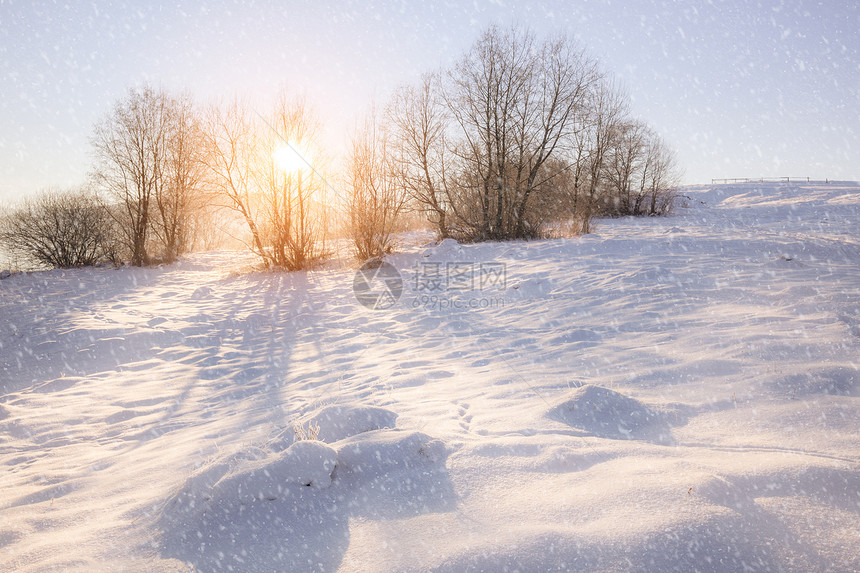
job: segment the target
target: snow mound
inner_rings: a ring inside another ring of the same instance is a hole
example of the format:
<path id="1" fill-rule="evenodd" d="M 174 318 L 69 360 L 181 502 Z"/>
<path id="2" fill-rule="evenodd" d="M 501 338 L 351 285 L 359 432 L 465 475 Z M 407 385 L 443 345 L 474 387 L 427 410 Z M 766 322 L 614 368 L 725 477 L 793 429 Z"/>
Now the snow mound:
<path id="1" fill-rule="evenodd" d="M 165 555 L 194 565 L 185 568 L 198 571 L 308 571 L 308 563 L 320 563 L 318 570 L 334 570 L 334 565 L 347 539 L 346 520 L 332 509 L 336 502 L 330 494 L 332 474 L 336 465 L 336 451 L 319 441 L 301 441 L 277 455 L 267 455 L 261 450 L 247 450 L 226 461 L 215 462 L 189 478 L 179 492 L 168 500 L 157 524 L 161 534 L 161 551 Z M 322 546 L 328 548 L 330 555 L 321 551 Z"/>
<path id="2" fill-rule="evenodd" d="M 837 396 L 860 396 L 860 371 L 857 367 L 835 365 L 831 367 L 814 369 L 809 372 L 787 375 L 778 380 L 773 386 L 782 394 L 789 394 L 793 396 L 819 394 L 825 394 Z"/>
<path id="3" fill-rule="evenodd" d="M 326 407 L 309 419 L 307 425 L 319 427 L 318 439 L 324 442 L 331 443 L 359 434 L 375 430 L 395 427 L 397 414 L 384 408 L 367 406 L 334 405 Z"/>
<path id="4" fill-rule="evenodd" d="M 267 455 L 259 451 L 248 451 L 237 454 L 228 460 L 214 463 L 197 472 L 187 479 L 184 485 L 168 504 L 168 513 L 176 517 L 188 516 L 238 505 L 245 505 L 264 500 L 272 501 L 288 495 L 291 487 L 310 486 L 320 489 L 329 487 L 338 456 L 334 449 L 319 441 L 299 441 L 279 454 Z"/>
<path id="5" fill-rule="evenodd" d="M 446 460 L 449 452 L 445 443 L 420 432 L 396 430 L 383 430 L 356 435 L 340 442 L 336 474 L 338 487 L 351 494 L 352 511 L 356 514 L 373 519 L 396 519 L 431 513 L 451 511 L 456 507 L 457 495 L 453 488 L 446 466 Z"/>
<path id="6" fill-rule="evenodd" d="M 505 293 L 508 298 L 523 300 L 528 300 L 546 298 L 551 292 L 555 290 L 555 283 L 548 277 L 535 278 L 522 280 L 511 285 L 507 288 Z"/>
<path id="7" fill-rule="evenodd" d="M 431 253 L 438 256 L 450 254 L 458 254 L 463 252 L 463 249 L 459 242 L 451 238 L 446 238 L 430 249 Z"/>
<path id="8" fill-rule="evenodd" d="M 268 454 L 260 449 L 250 449 L 223 462 L 213 464 L 189 478 L 184 487 L 168 503 L 159 520 L 162 556 L 177 559 L 200 571 L 337 571 L 350 544 L 350 523 L 354 517 L 365 519 L 393 519 L 451 510 L 456 506 L 456 496 L 445 465 L 447 450 L 444 443 L 421 433 L 385 429 L 360 434 L 344 439 L 338 453 L 320 441 L 299 441 L 279 455 Z"/>
<path id="9" fill-rule="evenodd" d="M 203 300 L 211 298 L 213 293 L 211 287 L 206 286 L 202 286 L 195 289 L 195 290 L 190 297 L 191 300 Z"/>
<path id="10" fill-rule="evenodd" d="M 455 263 L 461 263 L 475 260 L 476 253 L 473 245 L 463 245 L 456 240 L 451 238 L 447 238 L 437 242 L 431 243 L 425 246 L 418 265 L 429 263 L 440 263 L 443 276 L 446 271 L 446 264 Z"/>
<path id="11" fill-rule="evenodd" d="M 280 452 L 290 447 L 302 439 L 297 435 L 297 431 L 303 432 L 310 437 L 316 440 L 327 443 L 333 443 L 355 435 L 376 430 L 394 428 L 398 414 L 384 408 L 368 406 L 340 405 L 330 405 L 302 418 L 291 428 L 285 430 L 266 444 L 268 450 L 275 452 Z"/>
<path id="12" fill-rule="evenodd" d="M 258 333 L 267 330 L 271 330 L 273 321 L 271 316 L 263 313 L 251 313 L 245 317 L 243 324 L 244 330 L 247 332 Z"/>
<path id="13" fill-rule="evenodd" d="M 665 443 L 671 441 L 671 433 L 663 415 L 652 410 L 640 402 L 609 389 L 593 385 L 586 385 L 576 389 L 570 397 L 546 413 L 549 418 L 600 437 L 616 439 L 638 439 Z"/>
<path id="14" fill-rule="evenodd" d="M 332 448 L 321 441 L 299 441 L 292 445 L 276 463 L 270 465 L 269 469 L 274 473 L 279 474 L 289 482 L 296 483 L 305 486 L 312 486 L 318 488 L 328 488 L 331 484 L 333 471 L 337 462 L 337 452 Z M 269 474 L 267 469 L 263 474 Z"/>
<path id="15" fill-rule="evenodd" d="M 359 472 L 365 475 L 380 474 L 393 467 L 397 467 L 405 469 L 429 463 L 436 463 L 445 458 L 447 451 L 444 443 L 420 432 L 411 432 L 394 431 L 376 433 L 366 436 L 355 436 L 343 442 L 337 454 L 339 467 L 346 472 Z"/>

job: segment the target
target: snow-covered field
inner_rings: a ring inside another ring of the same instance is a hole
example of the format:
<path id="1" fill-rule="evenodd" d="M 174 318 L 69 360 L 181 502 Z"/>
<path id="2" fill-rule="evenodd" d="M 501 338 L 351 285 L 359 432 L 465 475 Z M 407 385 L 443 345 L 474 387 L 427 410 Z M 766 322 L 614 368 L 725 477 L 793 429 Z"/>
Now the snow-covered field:
<path id="1" fill-rule="evenodd" d="M 240 253 L 204 253 L 164 268 L 91 269 L 14 275 L 0 284 L 0 571 L 485 571 L 858 571 L 860 561 L 860 185 L 832 183 L 751 184 L 689 188 L 672 218 L 599 221 L 594 236 L 524 243 L 435 246 L 416 238 L 389 261 L 403 276 L 403 295 L 391 308 L 371 310 L 359 305 L 353 292 L 355 268 L 344 261 L 310 273 L 250 273 L 251 258 Z"/>

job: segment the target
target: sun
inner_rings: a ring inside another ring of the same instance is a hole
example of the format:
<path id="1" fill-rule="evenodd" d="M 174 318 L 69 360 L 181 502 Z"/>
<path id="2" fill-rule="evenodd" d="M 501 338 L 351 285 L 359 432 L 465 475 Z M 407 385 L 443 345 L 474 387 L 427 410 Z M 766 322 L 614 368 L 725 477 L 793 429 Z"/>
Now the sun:
<path id="1" fill-rule="evenodd" d="M 294 147 L 287 144 L 279 144 L 272 153 L 272 158 L 277 166 L 286 173 L 294 173 L 306 168 L 308 164 L 303 157 L 296 151 Z"/>

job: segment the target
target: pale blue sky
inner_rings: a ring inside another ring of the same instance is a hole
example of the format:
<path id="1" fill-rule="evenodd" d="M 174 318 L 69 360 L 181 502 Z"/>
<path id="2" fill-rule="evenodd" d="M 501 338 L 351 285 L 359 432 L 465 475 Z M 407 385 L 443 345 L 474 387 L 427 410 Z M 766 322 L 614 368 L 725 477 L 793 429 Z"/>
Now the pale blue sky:
<path id="1" fill-rule="evenodd" d="M 282 87 L 307 95 L 323 123 L 329 148 L 337 155 L 352 127 L 373 99 L 382 104 L 397 84 L 416 81 L 420 74 L 459 58 L 489 23 L 528 25 L 540 36 L 561 31 L 572 35 L 618 77 L 632 96 L 634 113 L 652 124 L 676 149 L 688 183 L 704 183 L 715 177 L 799 176 L 860 180 L 860 3 L 854 1 L 772 1 L 686 2 L 656 1 L 418 2 L 277 2 L 273 1 L 195 2 L 0 2 L 0 203 L 54 185 L 65 186 L 83 182 L 90 163 L 88 139 L 94 124 L 129 87 L 146 81 L 174 90 L 188 90 L 204 102 L 214 97 L 248 96 L 263 108 Z"/>

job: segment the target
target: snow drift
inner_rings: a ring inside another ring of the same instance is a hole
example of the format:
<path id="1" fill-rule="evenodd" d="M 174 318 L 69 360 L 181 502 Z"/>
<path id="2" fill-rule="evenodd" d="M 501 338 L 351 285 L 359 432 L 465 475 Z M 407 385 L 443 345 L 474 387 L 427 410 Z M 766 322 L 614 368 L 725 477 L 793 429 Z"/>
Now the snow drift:
<path id="1" fill-rule="evenodd" d="M 858 389 L 860 353 L 860 186 L 835 182 L 689 187 L 671 218 L 599 220 L 595 235 L 558 240 L 467 245 L 407 236 L 404 251 L 386 258 L 403 276 L 404 292 L 395 307 L 373 312 L 358 304 L 352 292 L 354 267 L 342 261 L 305 273 L 234 272 L 253 261 L 243 253 L 202 253 L 162 268 L 89 269 L 15 274 L 0 282 L 0 568 L 7 571 L 447 571 L 860 571 L 860 414 Z M 425 261 L 441 273 L 434 299 L 418 289 Z M 462 280 L 479 276 L 484 264 L 505 270 L 486 283 Z M 459 273 L 446 283 L 448 264 Z"/>

